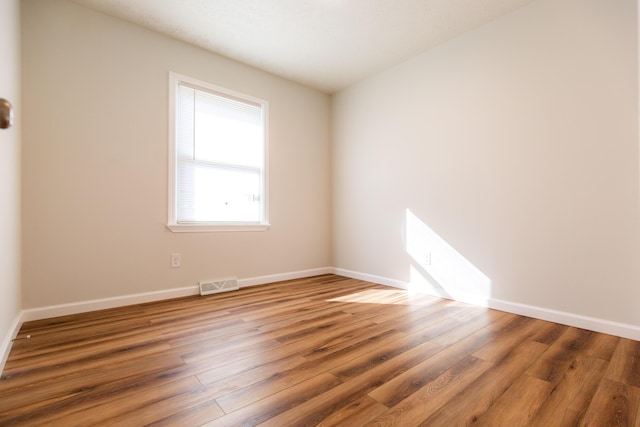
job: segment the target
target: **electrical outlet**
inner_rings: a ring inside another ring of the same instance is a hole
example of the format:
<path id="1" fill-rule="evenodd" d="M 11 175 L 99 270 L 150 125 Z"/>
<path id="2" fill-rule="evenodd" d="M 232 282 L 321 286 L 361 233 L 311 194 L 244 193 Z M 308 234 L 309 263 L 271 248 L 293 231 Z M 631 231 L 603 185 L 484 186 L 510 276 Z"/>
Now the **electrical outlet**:
<path id="1" fill-rule="evenodd" d="M 171 259 L 170 263 L 172 268 L 176 268 L 181 266 L 181 255 L 178 253 L 174 253 L 172 254 L 171 255 Z"/>
<path id="2" fill-rule="evenodd" d="M 431 252 L 429 252 L 425 255 L 424 260 L 424 265 L 426 266 L 430 266 L 431 264 Z"/>

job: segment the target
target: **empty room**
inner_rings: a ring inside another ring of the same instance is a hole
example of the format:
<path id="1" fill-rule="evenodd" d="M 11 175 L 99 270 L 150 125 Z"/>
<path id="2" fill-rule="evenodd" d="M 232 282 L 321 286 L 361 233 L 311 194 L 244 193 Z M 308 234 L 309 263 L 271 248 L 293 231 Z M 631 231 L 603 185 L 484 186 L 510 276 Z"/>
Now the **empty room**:
<path id="1" fill-rule="evenodd" d="M 32 426 L 143 425 L 192 426 L 634 426 L 640 424 L 640 200 L 638 0 L 0 0 L 0 425 Z"/>

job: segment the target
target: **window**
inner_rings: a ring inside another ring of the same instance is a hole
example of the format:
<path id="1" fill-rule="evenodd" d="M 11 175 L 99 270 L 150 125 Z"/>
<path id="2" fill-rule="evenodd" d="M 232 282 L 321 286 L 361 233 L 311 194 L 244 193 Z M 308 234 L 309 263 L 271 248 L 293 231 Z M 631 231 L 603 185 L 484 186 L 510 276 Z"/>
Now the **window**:
<path id="1" fill-rule="evenodd" d="M 264 230 L 268 229 L 267 210 L 267 131 L 267 102 L 170 72 L 169 216 L 168 227 L 173 231 L 229 231 Z"/>
<path id="2" fill-rule="evenodd" d="M 263 230 L 267 228 L 266 141 L 266 127 L 267 105 L 264 101 L 217 87 L 186 77 L 170 73 L 170 167 L 169 228 L 176 231 Z"/>

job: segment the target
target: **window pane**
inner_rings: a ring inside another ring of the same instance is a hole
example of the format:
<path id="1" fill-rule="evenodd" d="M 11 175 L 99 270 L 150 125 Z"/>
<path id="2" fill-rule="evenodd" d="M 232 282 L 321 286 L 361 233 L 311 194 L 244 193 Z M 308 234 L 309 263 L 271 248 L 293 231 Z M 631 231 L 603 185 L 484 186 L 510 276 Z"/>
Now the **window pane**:
<path id="1" fill-rule="evenodd" d="M 206 161 L 258 167 L 262 164 L 262 131 L 260 123 L 249 123 L 232 118 L 217 115 L 205 108 L 200 109 L 196 103 L 195 127 L 195 159 Z"/>
<path id="2" fill-rule="evenodd" d="M 195 90 L 191 87 L 179 86 L 178 91 L 176 111 L 176 128 L 177 150 L 179 156 L 194 159 L 194 154 L 194 112 Z"/>
<path id="3" fill-rule="evenodd" d="M 178 193 L 183 197 L 179 197 L 178 206 L 180 222 L 209 222 L 213 221 L 228 222 L 261 222 L 261 202 L 260 198 L 261 188 L 260 175 L 259 171 L 237 170 L 199 164 L 195 162 L 185 162 L 185 166 L 182 170 L 183 182 L 187 185 Z"/>

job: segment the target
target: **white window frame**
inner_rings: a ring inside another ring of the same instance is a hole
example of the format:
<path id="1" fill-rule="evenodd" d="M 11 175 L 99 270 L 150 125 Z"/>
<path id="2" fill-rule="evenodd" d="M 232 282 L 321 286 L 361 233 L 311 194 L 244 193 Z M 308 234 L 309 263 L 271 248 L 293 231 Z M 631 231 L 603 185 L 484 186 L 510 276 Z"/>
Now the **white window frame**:
<path id="1" fill-rule="evenodd" d="M 268 216 L 269 208 L 268 181 L 268 101 L 250 96 L 177 73 L 169 72 L 169 110 L 168 189 L 168 220 L 167 227 L 174 232 L 213 232 L 236 231 L 267 231 L 270 227 Z M 176 110 L 177 91 L 179 82 L 184 82 L 191 86 L 195 86 L 207 91 L 214 92 L 223 96 L 227 96 L 251 103 L 258 104 L 262 107 L 264 130 L 264 156 L 262 188 L 262 220 L 258 222 L 196 222 L 178 223 L 177 218 L 177 159 Z"/>

